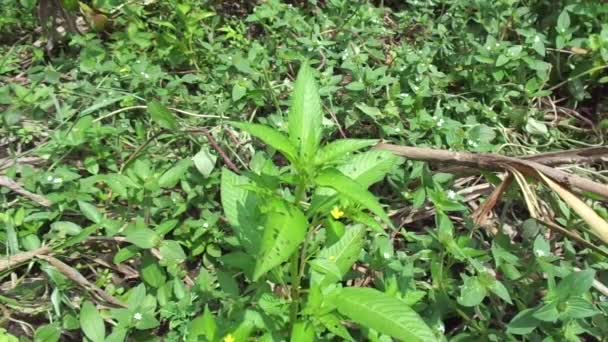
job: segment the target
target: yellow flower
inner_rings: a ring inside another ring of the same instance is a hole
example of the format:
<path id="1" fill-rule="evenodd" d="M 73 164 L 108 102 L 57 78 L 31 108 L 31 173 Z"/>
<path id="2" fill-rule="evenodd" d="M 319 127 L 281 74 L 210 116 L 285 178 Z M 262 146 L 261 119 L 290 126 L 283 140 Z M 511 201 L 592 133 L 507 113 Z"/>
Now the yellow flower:
<path id="1" fill-rule="evenodd" d="M 235 342 L 236 340 L 232 334 L 229 334 L 224 337 L 223 342 Z"/>
<path id="2" fill-rule="evenodd" d="M 343 217 L 345 213 L 337 207 L 334 207 L 331 212 L 332 217 L 337 220 Z"/>

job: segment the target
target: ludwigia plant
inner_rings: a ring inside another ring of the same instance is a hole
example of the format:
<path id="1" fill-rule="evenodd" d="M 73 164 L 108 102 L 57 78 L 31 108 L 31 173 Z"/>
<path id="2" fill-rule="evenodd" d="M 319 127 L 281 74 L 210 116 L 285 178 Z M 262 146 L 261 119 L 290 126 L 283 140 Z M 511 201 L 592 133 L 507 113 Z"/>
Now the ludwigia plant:
<path id="1" fill-rule="evenodd" d="M 222 203 L 226 217 L 232 226 L 242 250 L 239 264 L 251 285 L 260 295 L 271 290 L 266 284 L 270 283 L 288 290 L 285 295 L 289 302 L 289 318 L 277 325 L 277 334 L 290 336 L 294 341 L 312 341 L 328 333 L 346 340 L 354 340 L 343 322 L 351 321 L 368 333 L 372 331 L 408 341 L 436 341 L 435 334 L 415 311 L 397 297 L 369 287 L 347 287 L 344 281 L 360 258 L 370 234 L 384 234 L 394 228 L 377 197 L 368 190 L 371 185 L 383 179 L 401 160 L 390 153 L 382 151 L 361 151 L 375 144 L 376 140 L 343 139 L 323 144 L 323 111 L 312 69 L 305 65 L 300 69 L 296 82 L 288 119 L 288 135 L 268 126 L 250 123 L 231 123 L 236 127 L 248 133 L 282 154 L 289 163 L 281 168 L 268 159 L 262 168 L 239 175 L 224 168 L 221 183 Z"/>

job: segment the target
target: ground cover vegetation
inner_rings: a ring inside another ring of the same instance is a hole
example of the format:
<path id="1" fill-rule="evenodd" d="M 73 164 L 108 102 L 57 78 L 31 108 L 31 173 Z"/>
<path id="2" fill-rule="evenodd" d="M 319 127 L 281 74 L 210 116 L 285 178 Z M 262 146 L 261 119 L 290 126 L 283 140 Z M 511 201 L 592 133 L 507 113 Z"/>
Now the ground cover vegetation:
<path id="1" fill-rule="evenodd" d="M 0 341 L 392 341 L 601 341 L 608 335 L 608 229 L 606 208 L 608 103 L 608 3 L 602 1 L 432 0 L 391 1 L 303 0 L 283 1 L 151 0 L 0 0 Z M 490 153 L 512 156 L 513 160 L 475 159 Z M 411 152 L 402 146 L 433 149 Z"/>

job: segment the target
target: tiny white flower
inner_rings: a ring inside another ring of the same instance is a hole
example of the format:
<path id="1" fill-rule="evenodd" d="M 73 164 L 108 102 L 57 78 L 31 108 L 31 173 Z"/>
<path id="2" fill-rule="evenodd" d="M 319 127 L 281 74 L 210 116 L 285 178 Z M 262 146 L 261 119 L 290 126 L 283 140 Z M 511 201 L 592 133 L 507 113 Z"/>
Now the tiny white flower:
<path id="1" fill-rule="evenodd" d="M 53 176 L 49 175 L 47 178 L 48 183 L 49 182 L 53 182 Z"/>
<path id="2" fill-rule="evenodd" d="M 540 37 L 539 36 L 535 36 L 534 41 L 535 42 L 539 42 L 540 41 Z"/>
<path id="3" fill-rule="evenodd" d="M 537 256 L 542 257 L 542 256 L 546 256 L 546 253 L 542 250 L 535 250 Z"/>
<path id="4" fill-rule="evenodd" d="M 149 79 L 150 77 L 146 72 L 144 75 L 144 78 Z"/>
<path id="5" fill-rule="evenodd" d="M 140 321 L 142 318 L 142 314 L 138 312 L 134 314 L 133 318 L 136 320 Z"/>
<path id="6" fill-rule="evenodd" d="M 383 253 L 383 257 L 386 259 L 389 259 L 390 258 L 390 254 L 388 252 L 384 252 L 386 253 Z"/>
<path id="7" fill-rule="evenodd" d="M 498 47 L 501 45 L 498 43 L 496 43 L 495 46 Z"/>
<path id="8" fill-rule="evenodd" d="M 438 127 L 442 127 L 443 123 L 444 125 L 444 121 L 442 118 L 438 120 L 437 125 Z"/>
<path id="9" fill-rule="evenodd" d="M 447 193 L 447 198 L 451 200 L 454 200 L 455 199 L 457 194 L 456 193 L 455 191 L 451 190 L 450 189 Z"/>
<path id="10" fill-rule="evenodd" d="M 398 128 L 395 128 L 395 132 L 398 133 L 401 131 L 400 128 L 396 127 Z"/>
<path id="11" fill-rule="evenodd" d="M 62 178 L 54 178 L 53 181 L 53 183 L 58 184 L 62 183 L 63 182 Z"/>
<path id="12" fill-rule="evenodd" d="M 491 47 L 489 46 L 486 47 L 487 50 L 491 50 Z"/>
<path id="13" fill-rule="evenodd" d="M 203 225 L 203 228 L 208 228 L 209 226 L 209 224 L 205 222 Z"/>

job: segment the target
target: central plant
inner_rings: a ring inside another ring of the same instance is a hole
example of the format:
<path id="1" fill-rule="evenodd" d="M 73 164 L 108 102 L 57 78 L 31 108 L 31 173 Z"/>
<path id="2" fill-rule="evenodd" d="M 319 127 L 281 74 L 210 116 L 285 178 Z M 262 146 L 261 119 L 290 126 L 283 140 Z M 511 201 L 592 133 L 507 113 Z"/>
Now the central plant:
<path id="1" fill-rule="evenodd" d="M 289 319 L 277 328 L 290 333 L 293 341 L 311 341 L 327 332 L 347 340 L 354 339 L 341 321 L 348 319 L 368 329 L 400 339 L 430 341 L 437 339 L 434 334 L 417 313 L 398 298 L 371 288 L 343 287 L 342 281 L 362 255 L 369 230 L 377 234 L 385 234 L 385 227 L 392 228 L 392 224 L 376 196 L 366 189 L 384 178 L 401 160 L 388 152 L 378 151 L 357 152 L 375 144 L 377 140 L 342 139 L 323 145 L 322 106 L 311 68 L 303 64 L 297 78 L 288 119 L 288 136 L 270 126 L 248 123 L 231 123 L 236 127 L 252 135 L 282 154 L 289 163 L 287 167 L 279 167 L 270 160 L 264 160 L 242 176 L 225 169 L 222 174 L 221 197 L 226 217 L 234 229 L 243 253 L 239 253 L 239 266 L 258 291 L 271 291 L 264 284 L 270 282 L 288 290 L 286 294 L 290 301 Z"/>

